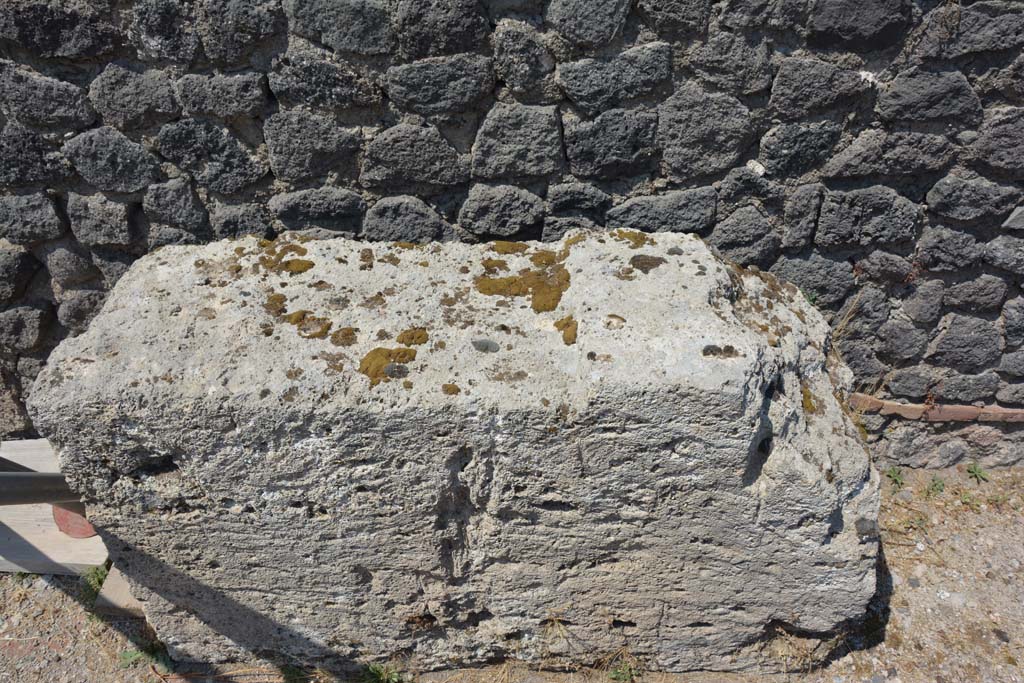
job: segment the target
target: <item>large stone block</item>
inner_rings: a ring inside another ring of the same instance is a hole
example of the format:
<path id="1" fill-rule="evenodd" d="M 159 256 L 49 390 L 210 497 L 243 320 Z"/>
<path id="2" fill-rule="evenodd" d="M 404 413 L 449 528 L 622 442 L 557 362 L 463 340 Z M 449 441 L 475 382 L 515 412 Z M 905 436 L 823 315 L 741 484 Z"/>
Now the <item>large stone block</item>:
<path id="1" fill-rule="evenodd" d="M 828 325 L 793 285 L 724 263 L 694 236 L 621 231 L 569 234 L 558 244 L 518 243 L 408 245 L 281 237 L 273 243 L 250 238 L 198 247 L 167 247 L 142 259 L 121 279 L 86 333 L 62 343 L 39 376 L 30 398 L 35 425 L 59 450 L 63 469 L 173 657 L 217 662 L 256 654 L 337 668 L 403 654 L 423 670 L 509 657 L 571 663 L 623 646 L 656 669 L 763 670 L 780 665 L 764 652 L 772 631 L 827 633 L 862 615 L 876 588 L 878 477 L 838 397 L 847 389 L 850 375 L 830 351 Z"/>

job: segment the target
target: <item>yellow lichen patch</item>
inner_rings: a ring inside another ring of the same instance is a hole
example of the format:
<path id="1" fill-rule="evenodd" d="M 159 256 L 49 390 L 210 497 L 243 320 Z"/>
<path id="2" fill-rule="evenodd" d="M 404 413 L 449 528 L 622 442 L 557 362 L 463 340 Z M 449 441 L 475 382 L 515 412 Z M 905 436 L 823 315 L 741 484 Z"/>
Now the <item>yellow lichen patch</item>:
<path id="1" fill-rule="evenodd" d="M 368 270 L 373 269 L 375 258 L 372 249 L 367 248 L 360 250 L 360 270 Z"/>
<path id="2" fill-rule="evenodd" d="M 475 280 L 477 291 L 487 296 L 497 296 L 516 297 L 531 296 L 531 307 L 537 313 L 554 311 L 560 302 L 563 294 L 570 286 L 570 274 L 561 264 L 553 267 L 541 270 L 524 270 L 519 275 L 501 278 L 479 277 Z"/>
<path id="3" fill-rule="evenodd" d="M 518 242 L 500 241 L 496 241 L 491 244 L 491 249 L 497 253 L 506 255 L 511 254 L 519 254 L 528 250 L 528 245 Z"/>
<path id="4" fill-rule="evenodd" d="M 638 249 L 648 244 L 655 245 L 656 243 L 645 233 L 637 231 L 622 229 L 618 229 L 611 233 L 612 237 L 620 241 L 629 243 L 631 249 Z"/>
<path id="5" fill-rule="evenodd" d="M 388 380 L 386 373 L 387 366 L 391 364 L 406 364 L 415 360 L 417 353 L 415 349 L 404 348 L 392 349 L 378 347 L 366 354 L 360 363 L 359 372 L 369 378 L 371 387 Z"/>
<path id="6" fill-rule="evenodd" d="M 482 263 L 485 271 L 489 276 L 500 272 L 506 272 L 509 270 L 508 265 L 506 260 L 498 259 L 484 259 Z"/>
<path id="7" fill-rule="evenodd" d="M 309 316 L 299 325 L 299 335 L 304 338 L 309 339 L 326 339 L 333 325 L 331 321 L 321 318 Z"/>
<path id="8" fill-rule="evenodd" d="M 284 313 L 286 308 L 287 298 L 284 294 L 277 293 L 269 295 L 264 305 L 264 309 L 269 313 L 273 315 L 280 315 Z"/>
<path id="9" fill-rule="evenodd" d="M 351 346 L 355 344 L 357 339 L 358 328 L 348 327 L 337 329 L 330 337 L 331 343 L 336 346 Z"/>
<path id="10" fill-rule="evenodd" d="M 412 346 L 421 345 L 427 342 L 429 338 L 429 334 L 425 328 L 410 328 L 400 333 L 397 338 L 398 343 L 408 346 Z"/>
<path id="11" fill-rule="evenodd" d="M 413 389 L 413 384 L 412 382 L 408 380 L 404 380 L 402 384 L 404 389 L 409 390 Z"/>
<path id="12" fill-rule="evenodd" d="M 447 384 L 443 384 L 441 388 L 443 393 L 450 396 L 453 396 L 461 393 L 461 389 L 455 384 L 449 383 Z"/>
<path id="13" fill-rule="evenodd" d="M 400 260 L 396 255 L 389 253 L 382 256 L 378 256 L 378 261 L 389 264 L 394 266 L 398 266 L 400 264 Z"/>
<path id="14" fill-rule="evenodd" d="M 558 261 L 558 257 L 554 252 L 547 250 L 540 250 L 531 255 L 530 258 L 531 262 L 536 266 L 543 267 L 551 266 Z"/>
<path id="15" fill-rule="evenodd" d="M 554 323 L 555 328 L 562 333 L 563 342 L 568 346 L 574 345 L 577 341 L 578 323 L 571 315 Z"/>
<path id="16" fill-rule="evenodd" d="M 412 249 L 416 249 L 421 247 L 421 245 L 415 243 L 409 242 L 399 241 L 401 242 L 396 242 L 394 246 L 398 248 L 407 250 Z"/>
<path id="17" fill-rule="evenodd" d="M 817 415 L 822 414 L 824 410 L 823 406 L 819 399 L 813 394 L 805 382 L 801 382 L 801 386 L 802 406 L 805 413 Z"/>
<path id="18" fill-rule="evenodd" d="M 294 275 L 303 273 L 313 268 L 314 264 L 313 262 L 305 259 L 289 259 L 281 263 L 280 270 Z"/>
<path id="19" fill-rule="evenodd" d="M 299 326 L 308 316 L 312 315 L 311 311 L 305 310 L 301 310 L 290 313 L 284 314 L 282 316 L 284 321 L 292 325 Z"/>

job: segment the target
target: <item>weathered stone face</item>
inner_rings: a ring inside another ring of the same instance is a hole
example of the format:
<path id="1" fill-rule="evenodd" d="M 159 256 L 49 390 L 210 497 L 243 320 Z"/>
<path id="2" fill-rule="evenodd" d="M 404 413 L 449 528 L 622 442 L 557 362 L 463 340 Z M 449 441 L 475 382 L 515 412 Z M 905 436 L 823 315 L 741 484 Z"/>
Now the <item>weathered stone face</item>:
<path id="1" fill-rule="evenodd" d="M 694 236 L 617 230 L 602 235 L 575 231 L 558 243 L 378 244 L 286 237 L 270 242 L 247 238 L 199 247 L 167 247 L 140 260 L 118 284 L 86 333 L 61 344 L 30 394 L 34 423 L 58 447 L 67 477 L 86 496 L 90 515 L 174 657 L 212 661 L 260 655 L 344 669 L 353 662 L 405 654 L 427 669 L 506 656 L 572 663 L 623 643 L 653 668 L 754 670 L 778 664 L 760 653 L 769 625 L 825 633 L 862 614 L 875 589 L 877 475 L 839 400 L 849 373 L 829 354 L 828 326 L 795 287 L 720 261 Z M 585 653 L 567 647 L 568 641 L 589 643 Z M 553 622 L 568 636 L 550 639 Z"/>

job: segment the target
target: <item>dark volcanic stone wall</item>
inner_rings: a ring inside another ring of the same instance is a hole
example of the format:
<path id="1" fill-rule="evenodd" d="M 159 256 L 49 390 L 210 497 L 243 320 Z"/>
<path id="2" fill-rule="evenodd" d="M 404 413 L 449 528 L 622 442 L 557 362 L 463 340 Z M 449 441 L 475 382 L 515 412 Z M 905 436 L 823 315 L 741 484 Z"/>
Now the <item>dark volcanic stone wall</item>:
<path id="1" fill-rule="evenodd" d="M 812 301 L 832 314 L 843 354 L 868 392 L 911 401 L 1024 407 L 1024 209 L 1024 3 L 1017 0 L 548 0 L 7 0 L 0 9 L 0 358 L 0 434 L 31 434 L 19 401 L 56 342 L 83 329 L 132 259 L 159 246 L 289 229 L 383 240 L 555 239 L 570 228 L 694 231 L 735 261 L 771 270 L 798 284 Z M 1007 424 L 925 426 L 864 417 L 884 456 L 906 463 L 942 464 L 972 457 L 994 464 L 1021 458 L 1024 433 Z"/>

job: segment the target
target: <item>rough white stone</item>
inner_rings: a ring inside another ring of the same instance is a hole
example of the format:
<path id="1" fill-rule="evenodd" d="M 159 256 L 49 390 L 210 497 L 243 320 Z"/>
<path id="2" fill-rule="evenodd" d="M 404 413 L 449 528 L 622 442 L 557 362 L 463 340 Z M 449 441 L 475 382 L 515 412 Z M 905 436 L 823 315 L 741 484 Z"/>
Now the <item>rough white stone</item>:
<path id="1" fill-rule="evenodd" d="M 569 234 L 561 243 L 516 245 L 436 244 L 422 247 L 283 237 L 271 244 L 248 238 L 197 247 L 167 247 L 141 258 L 120 281 L 87 332 L 62 342 L 40 375 L 30 401 L 36 427 L 59 448 L 63 470 L 87 499 L 90 515 L 175 658 L 216 661 L 256 655 L 344 669 L 356 662 L 409 655 L 416 666 L 431 669 L 509 657 L 581 663 L 625 646 L 652 669 L 771 670 L 781 663 L 767 654 L 767 635 L 785 629 L 827 633 L 862 615 L 875 590 L 878 477 L 836 395 L 850 375 L 829 353 L 828 326 L 794 287 L 723 262 L 693 235 L 618 232 Z M 376 349 L 398 350 L 378 383 L 359 370 Z"/>

